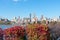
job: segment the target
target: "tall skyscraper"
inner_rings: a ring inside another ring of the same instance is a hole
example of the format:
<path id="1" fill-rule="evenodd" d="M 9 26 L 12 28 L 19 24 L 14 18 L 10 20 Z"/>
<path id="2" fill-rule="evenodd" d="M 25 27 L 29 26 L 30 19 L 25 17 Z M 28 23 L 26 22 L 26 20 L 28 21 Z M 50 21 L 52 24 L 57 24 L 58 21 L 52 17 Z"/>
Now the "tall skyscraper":
<path id="1" fill-rule="evenodd" d="M 41 22 L 44 17 L 42 14 L 40 20 L 41 20 Z"/>
<path id="2" fill-rule="evenodd" d="M 30 14 L 30 23 L 31 21 L 31 12 Z"/>
<path id="3" fill-rule="evenodd" d="M 59 18 L 60 20 L 60 15 Z"/>

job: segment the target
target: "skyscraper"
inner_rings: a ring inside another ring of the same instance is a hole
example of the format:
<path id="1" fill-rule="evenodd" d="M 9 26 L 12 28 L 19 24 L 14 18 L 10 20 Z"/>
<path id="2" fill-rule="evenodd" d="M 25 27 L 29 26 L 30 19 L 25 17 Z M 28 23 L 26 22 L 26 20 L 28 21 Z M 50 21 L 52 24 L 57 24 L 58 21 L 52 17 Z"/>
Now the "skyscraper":
<path id="1" fill-rule="evenodd" d="M 30 14 L 30 23 L 31 21 L 31 12 Z"/>
<path id="2" fill-rule="evenodd" d="M 60 15 L 59 18 L 60 20 Z"/>

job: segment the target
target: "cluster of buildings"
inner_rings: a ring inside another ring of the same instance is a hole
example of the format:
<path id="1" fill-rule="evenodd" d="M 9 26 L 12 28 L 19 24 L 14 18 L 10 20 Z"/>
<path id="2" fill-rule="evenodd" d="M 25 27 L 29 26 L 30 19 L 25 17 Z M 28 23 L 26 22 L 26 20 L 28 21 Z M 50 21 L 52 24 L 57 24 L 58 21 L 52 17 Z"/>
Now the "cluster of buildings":
<path id="1" fill-rule="evenodd" d="M 20 15 L 17 19 L 17 17 L 15 17 L 10 21 L 12 22 L 22 24 L 22 23 L 26 24 L 31 23 L 36 23 L 40 22 L 45 21 L 45 23 L 52 22 L 60 22 L 60 15 L 58 19 L 57 17 L 54 18 L 50 18 L 44 17 L 42 14 L 40 18 L 38 18 L 34 13 L 32 17 L 32 14 L 29 14 L 29 17 L 21 18 L 20 19 Z"/>
<path id="2" fill-rule="evenodd" d="M 29 14 L 29 17 L 20 18 L 20 16 L 16 17 L 15 16 L 12 20 L 4 19 L 0 18 L 0 22 L 7 23 L 7 22 L 13 24 L 25 24 L 32 23 L 36 23 L 44 21 L 47 23 L 49 22 L 47 21 L 52 22 L 56 22 L 54 21 L 59 22 L 60 22 L 60 15 L 59 18 L 54 17 L 56 18 L 50 18 L 44 17 L 42 14 L 40 18 L 38 18 L 34 13 L 32 17 L 32 14 Z"/>
<path id="3" fill-rule="evenodd" d="M 0 18 L 0 24 L 10 24 L 11 21 L 6 18 Z"/>
<path id="4" fill-rule="evenodd" d="M 36 22 L 36 24 L 38 20 L 37 15 L 36 17 L 34 13 L 33 18 L 30 13 L 29 17 L 20 18 L 20 15 L 17 19 L 17 17 L 15 17 L 10 21 L 12 22 L 22 24 L 22 23 L 25 24 Z"/>

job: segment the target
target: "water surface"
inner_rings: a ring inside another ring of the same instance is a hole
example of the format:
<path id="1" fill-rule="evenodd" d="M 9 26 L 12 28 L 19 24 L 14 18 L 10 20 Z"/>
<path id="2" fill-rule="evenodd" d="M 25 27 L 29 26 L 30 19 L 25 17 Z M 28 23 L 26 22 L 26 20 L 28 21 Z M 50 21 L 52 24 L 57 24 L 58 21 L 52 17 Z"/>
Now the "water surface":
<path id="1" fill-rule="evenodd" d="M 0 25 L 0 28 L 4 29 L 12 27 L 12 25 Z"/>

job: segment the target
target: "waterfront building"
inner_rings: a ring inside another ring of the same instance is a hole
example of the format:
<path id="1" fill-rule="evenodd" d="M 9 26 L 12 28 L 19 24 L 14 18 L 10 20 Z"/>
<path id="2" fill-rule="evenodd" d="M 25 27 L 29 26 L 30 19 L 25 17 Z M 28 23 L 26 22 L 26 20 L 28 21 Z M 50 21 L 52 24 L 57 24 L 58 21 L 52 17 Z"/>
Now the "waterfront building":
<path id="1" fill-rule="evenodd" d="M 34 14 L 33 13 L 33 18 L 31 19 L 32 21 L 33 24 L 34 22 L 37 23 L 38 19 L 36 15 Z"/>
<path id="2" fill-rule="evenodd" d="M 60 15 L 59 18 L 60 20 Z"/>
<path id="3" fill-rule="evenodd" d="M 25 23 L 29 23 L 30 22 L 30 18 L 23 18 L 23 22 Z"/>
<path id="4" fill-rule="evenodd" d="M 16 24 L 17 21 L 17 17 L 14 17 L 13 20 Z"/>
<path id="5" fill-rule="evenodd" d="M 45 18 L 42 14 L 40 20 L 40 21 L 47 20 L 46 17 Z"/>
<path id="6" fill-rule="evenodd" d="M 30 23 L 31 21 L 31 15 L 32 17 L 31 12 L 29 16 L 30 16 Z"/>
<path id="7" fill-rule="evenodd" d="M 20 17 L 19 15 L 16 21 L 16 23 L 20 23 L 21 21 Z"/>
<path id="8" fill-rule="evenodd" d="M 58 19 L 57 16 L 56 18 L 55 16 L 52 20 L 52 21 L 56 21 L 57 23 Z"/>

